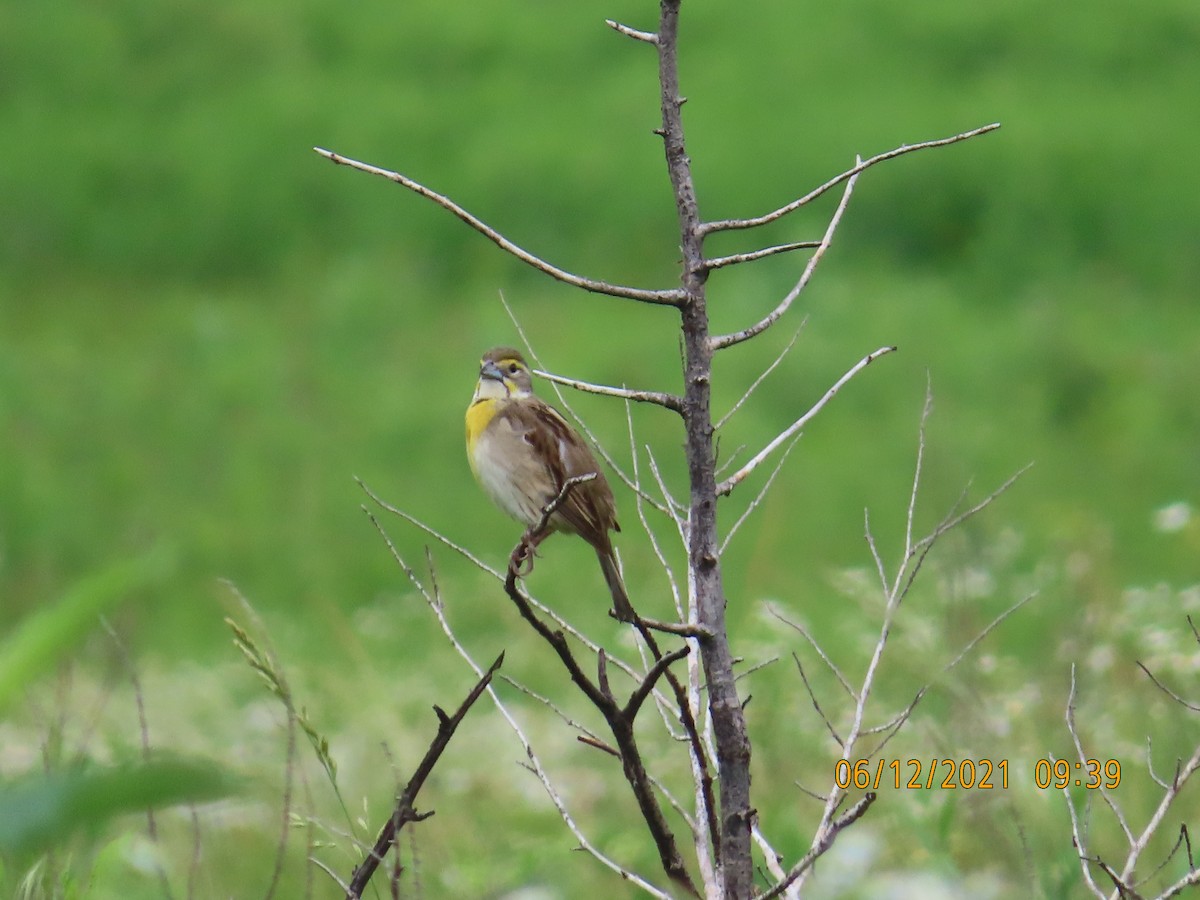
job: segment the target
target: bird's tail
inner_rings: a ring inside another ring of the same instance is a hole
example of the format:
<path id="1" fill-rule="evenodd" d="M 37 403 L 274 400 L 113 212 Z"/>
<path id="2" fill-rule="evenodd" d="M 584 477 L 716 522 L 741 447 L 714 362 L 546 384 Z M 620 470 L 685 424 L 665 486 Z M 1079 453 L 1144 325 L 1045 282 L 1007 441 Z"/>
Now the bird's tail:
<path id="1" fill-rule="evenodd" d="M 615 555 L 611 548 L 604 550 L 597 548 L 596 552 L 606 581 L 612 596 L 616 618 L 623 622 L 633 622 L 636 618 L 636 614 L 629 600 L 617 562 Z"/>

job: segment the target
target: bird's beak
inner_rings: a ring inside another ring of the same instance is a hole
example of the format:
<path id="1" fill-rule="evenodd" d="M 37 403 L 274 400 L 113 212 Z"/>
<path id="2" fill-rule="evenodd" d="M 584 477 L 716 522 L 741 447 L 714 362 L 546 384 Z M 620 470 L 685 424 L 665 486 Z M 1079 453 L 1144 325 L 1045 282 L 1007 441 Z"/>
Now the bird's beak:
<path id="1" fill-rule="evenodd" d="M 498 365 L 494 361 L 488 360 L 482 363 L 480 370 L 480 378 L 495 380 L 503 383 L 504 379 L 504 375 Z"/>

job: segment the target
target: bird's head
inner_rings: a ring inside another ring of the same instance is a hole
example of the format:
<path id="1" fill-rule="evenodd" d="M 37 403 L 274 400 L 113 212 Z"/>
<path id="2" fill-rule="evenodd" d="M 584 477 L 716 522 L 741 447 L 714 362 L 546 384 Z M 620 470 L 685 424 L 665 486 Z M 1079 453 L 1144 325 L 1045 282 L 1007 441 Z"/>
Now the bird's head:
<path id="1" fill-rule="evenodd" d="M 519 351 L 508 347 L 497 347 L 486 352 L 481 360 L 478 383 L 476 389 L 476 398 L 522 397 L 532 394 L 532 377 L 530 369 Z"/>

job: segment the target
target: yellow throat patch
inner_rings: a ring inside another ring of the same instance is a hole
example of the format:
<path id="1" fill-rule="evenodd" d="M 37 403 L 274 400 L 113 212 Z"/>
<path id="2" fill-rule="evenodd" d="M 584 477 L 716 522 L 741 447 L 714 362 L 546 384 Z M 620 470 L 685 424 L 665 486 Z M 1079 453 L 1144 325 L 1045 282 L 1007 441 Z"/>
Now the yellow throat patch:
<path id="1" fill-rule="evenodd" d="M 465 419 L 468 456 L 472 469 L 476 470 L 475 455 L 474 451 L 478 440 L 496 413 L 498 401 L 494 398 L 484 398 L 474 402 L 468 407 Z"/>

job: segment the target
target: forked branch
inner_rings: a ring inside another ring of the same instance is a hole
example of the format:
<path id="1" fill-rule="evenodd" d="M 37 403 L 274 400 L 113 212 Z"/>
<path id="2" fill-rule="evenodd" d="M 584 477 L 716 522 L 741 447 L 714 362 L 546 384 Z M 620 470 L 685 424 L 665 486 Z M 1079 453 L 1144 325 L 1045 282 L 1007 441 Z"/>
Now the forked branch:
<path id="1" fill-rule="evenodd" d="M 398 832 L 408 822 L 421 821 L 433 814 L 432 810 L 424 813 L 415 812 L 414 804 L 418 793 L 449 743 L 459 725 L 475 702 L 487 688 L 503 662 L 505 654 L 501 653 L 478 681 L 453 715 L 447 715 L 440 707 L 434 706 L 439 722 L 437 734 L 408 783 L 397 799 L 393 813 L 382 828 L 371 851 L 355 870 L 346 891 L 347 900 L 356 900 L 361 897 L 368 883 L 394 842 Z"/>
<path id="2" fill-rule="evenodd" d="M 505 581 L 505 590 L 521 615 L 553 649 L 576 685 L 603 716 L 611 732 L 622 763 L 622 770 L 657 848 L 663 870 L 676 884 L 692 896 L 700 896 L 679 850 L 675 836 L 667 822 L 653 782 L 646 769 L 635 734 L 634 723 L 637 713 L 659 678 L 665 678 L 678 693 L 682 688 L 669 670 L 670 663 L 689 655 L 687 646 L 663 656 L 649 631 L 642 627 L 641 633 L 654 652 L 656 661 L 623 706 L 615 699 L 607 675 L 607 657 L 603 650 L 599 653 L 596 679 L 590 678 L 576 659 L 562 631 L 550 627 L 535 614 L 528 598 L 517 584 L 521 563 L 529 547 L 535 546 L 545 535 L 554 512 L 565 502 L 574 488 L 594 478 L 594 472 L 565 480 L 557 495 L 544 507 L 538 522 L 524 535 L 513 551 Z M 685 697 L 680 712 L 685 722 L 691 719 Z M 694 721 L 689 729 L 695 733 Z"/>
<path id="3" fill-rule="evenodd" d="M 847 180 L 841 201 L 836 209 L 816 250 L 810 258 L 797 282 L 772 311 L 759 321 L 741 331 L 710 338 L 709 342 L 713 352 L 718 351 L 750 339 L 765 331 L 782 317 L 809 283 L 816 268 L 831 245 L 833 238 L 847 207 L 857 181 L 857 173 Z"/>

